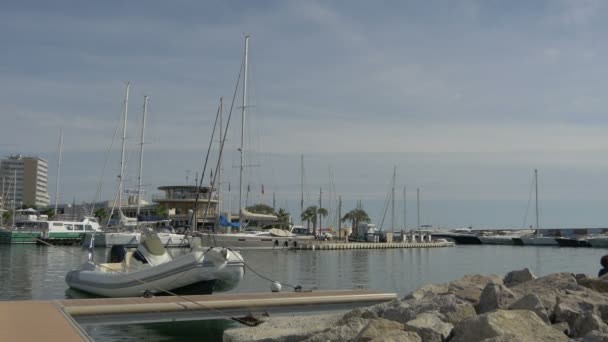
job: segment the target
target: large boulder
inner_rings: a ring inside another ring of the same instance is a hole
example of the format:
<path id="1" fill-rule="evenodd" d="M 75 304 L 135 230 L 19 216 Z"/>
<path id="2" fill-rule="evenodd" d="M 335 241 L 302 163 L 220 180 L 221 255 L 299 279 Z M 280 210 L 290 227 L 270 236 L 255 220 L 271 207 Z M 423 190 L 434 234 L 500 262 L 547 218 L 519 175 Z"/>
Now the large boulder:
<path id="1" fill-rule="evenodd" d="M 527 267 L 521 270 L 512 271 L 506 274 L 503 280 L 504 284 L 508 287 L 511 287 L 537 278 Z"/>
<path id="2" fill-rule="evenodd" d="M 608 297 L 602 294 L 578 284 L 576 279 L 571 273 L 557 273 L 525 282 L 510 288 L 512 292 L 519 296 L 524 296 L 530 293 L 536 294 L 541 301 L 553 323 L 557 323 L 567 321 L 563 318 L 564 314 L 570 315 L 569 311 L 576 313 L 567 320 L 570 325 L 579 313 L 589 311 L 599 316 L 604 320 L 608 320 Z M 565 304 L 560 307 L 556 304 Z"/>
<path id="3" fill-rule="evenodd" d="M 487 283 L 502 284 L 503 281 L 501 276 L 495 275 L 488 275 L 490 276 L 475 274 L 473 275 L 466 275 L 463 277 L 447 284 L 448 290 L 456 295 L 456 297 L 466 300 L 475 305 L 478 303 L 481 294 Z"/>
<path id="4" fill-rule="evenodd" d="M 498 309 L 507 309 L 511 304 L 515 302 L 518 298 L 509 288 L 502 284 L 488 283 L 483 290 L 481 294 L 479 302 L 477 306 L 477 313 L 481 314 Z"/>
<path id="5" fill-rule="evenodd" d="M 390 334 L 396 331 L 403 331 L 403 324 L 393 321 L 382 319 L 376 319 L 368 322 L 352 340 L 354 340 L 362 342 L 366 342 L 374 340 Z M 336 339 L 328 338 L 322 341 L 333 341 Z"/>
<path id="6" fill-rule="evenodd" d="M 581 339 L 576 339 L 581 341 L 582 342 L 604 342 L 608 341 L 608 333 L 604 333 L 597 331 L 592 331 L 586 335 Z"/>
<path id="7" fill-rule="evenodd" d="M 578 284 L 593 290 L 597 292 L 604 293 L 608 293 L 608 277 L 605 275 L 599 278 L 590 277 L 584 276 L 586 275 L 577 276 L 577 279 Z"/>
<path id="8" fill-rule="evenodd" d="M 442 284 L 438 285 L 432 284 L 427 284 L 410 293 L 404 297 L 404 300 L 413 299 L 421 299 L 428 295 L 447 294 L 449 291 L 448 284 Z"/>
<path id="9" fill-rule="evenodd" d="M 475 342 L 482 341 L 486 339 L 494 339 L 494 341 L 500 341 L 500 336 L 505 336 L 506 340 L 502 341 L 510 341 L 514 338 L 520 341 L 553 341 L 557 342 L 562 341 L 568 341 L 568 337 L 547 325 L 533 312 L 525 310 L 499 310 L 487 313 L 465 320 L 455 327 L 453 333 L 453 337 L 449 342 Z"/>
<path id="10" fill-rule="evenodd" d="M 408 321 L 405 325 L 405 330 L 415 332 L 426 342 L 442 342 L 447 340 L 451 334 L 453 328 L 452 324 L 443 322 L 438 316 L 432 313 L 424 313 L 417 316 L 414 320 Z"/>
<path id="11" fill-rule="evenodd" d="M 359 333 L 369 322 L 367 319 L 353 318 L 347 321 L 341 320 L 334 326 L 327 328 L 320 332 L 316 332 L 302 341 L 306 342 L 315 342 L 338 341 L 353 341 Z M 397 327 L 402 329 L 402 326 L 395 322 L 391 322 L 400 325 Z"/>
<path id="12" fill-rule="evenodd" d="M 594 314 L 590 312 L 585 312 L 577 317 L 572 327 L 571 333 L 571 337 L 583 337 L 593 331 L 598 331 L 602 333 L 608 333 L 608 326 L 601 318 Z"/>
<path id="13" fill-rule="evenodd" d="M 433 311 L 441 313 L 441 319 L 446 322 L 454 325 L 465 319 L 472 317 L 476 315 L 475 309 L 471 303 L 462 299 L 458 298 L 453 294 L 448 294 L 434 295 L 427 294 L 427 296 L 417 300 L 412 298 L 407 300 L 399 301 L 394 301 L 374 306 L 370 308 L 380 317 L 402 323 L 406 323 L 416 318 L 419 314 Z"/>
<path id="14" fill-rule="evenodd" d="M 533 293 L 529 293 L 509 306 L 508 309 L 513 310 L 527 310 L 532 311 L 538 315 L 545 323 L 550 323 L 550 319 L 546 309 L 540 299 L 537 295 Z"/>

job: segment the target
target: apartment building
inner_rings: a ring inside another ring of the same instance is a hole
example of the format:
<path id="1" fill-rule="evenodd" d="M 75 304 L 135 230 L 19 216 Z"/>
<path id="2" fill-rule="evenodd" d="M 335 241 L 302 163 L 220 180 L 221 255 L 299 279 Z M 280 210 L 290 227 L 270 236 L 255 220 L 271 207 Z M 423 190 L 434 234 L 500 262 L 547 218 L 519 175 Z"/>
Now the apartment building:
<path id="1" fill-rule="evenodd" d="M 12 208 L 13 204 L 17 207 L 24 205 L 32 205 L 38 207 L 45 207 L 49 205 L 50 201 L 48 190 L 48 161 L 37 157 L 25 157 L 19 154 L 0 159 L 0 182 L 2 182 L 3 203 L 6 208 Z"/>

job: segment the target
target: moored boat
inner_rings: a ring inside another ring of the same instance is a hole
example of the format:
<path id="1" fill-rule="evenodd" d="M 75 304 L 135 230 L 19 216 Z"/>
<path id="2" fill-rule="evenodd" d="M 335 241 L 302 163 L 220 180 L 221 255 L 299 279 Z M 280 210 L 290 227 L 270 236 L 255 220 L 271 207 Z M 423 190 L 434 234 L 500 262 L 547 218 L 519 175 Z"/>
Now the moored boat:
<path id="1" fill-rule="evenodd" d="M 127 297 L 140 296 L 147 293 L 162 294 L 167 290 L 177 294 L 207 294 L 220 291 L 227 291 L 237 286 L 244 274 L 244 260 L 238 253 L 225 248 L 217 247 L 208 249 L 199 247 L 193 248 L 192 252 L 173 259 L 167 252 L 157 234 L 148 230 L 142 234 L 140 243 L 136 249 L 128 250 L 116 245 L 110 254 L 110 263 L 100 264 L 89 261 L 83 264 L 78 268 L 69 272 L 66 276 L 66 282 L 71 288 L 106 297 Z"/>

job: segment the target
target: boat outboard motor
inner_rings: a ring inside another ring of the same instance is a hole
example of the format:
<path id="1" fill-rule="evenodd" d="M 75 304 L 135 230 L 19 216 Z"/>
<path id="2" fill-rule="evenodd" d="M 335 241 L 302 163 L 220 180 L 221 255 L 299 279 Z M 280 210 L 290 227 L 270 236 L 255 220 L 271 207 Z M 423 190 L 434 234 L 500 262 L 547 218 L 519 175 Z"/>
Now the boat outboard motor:
<path id="1" fill-rule="evenodd" d="M 125 260 L 126 254 L 126 248 L 122 245 L 112 245 L 108 259 L 109 264 L 110 263 L 121 263 Z"/>

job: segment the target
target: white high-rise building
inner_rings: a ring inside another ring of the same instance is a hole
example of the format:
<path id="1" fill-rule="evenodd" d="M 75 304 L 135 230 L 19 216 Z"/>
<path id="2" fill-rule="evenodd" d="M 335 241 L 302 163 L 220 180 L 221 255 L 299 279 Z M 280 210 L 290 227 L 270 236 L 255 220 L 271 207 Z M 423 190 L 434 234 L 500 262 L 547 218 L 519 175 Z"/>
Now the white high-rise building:
<path id="1" fill-rule="evenodd" d="M 18 208 L 22 205 L 41 207 L 45 207 L 49 205 L 50 201 L 48 190 L 48 161 L 37 157 L 24 157 L 20 155 L 12 155 L 4 159 L 0 160 L 0 180 L 4 185 L 4 190 L 2 195 L 4 207 L 7 209 L 14 206 Z"/>

